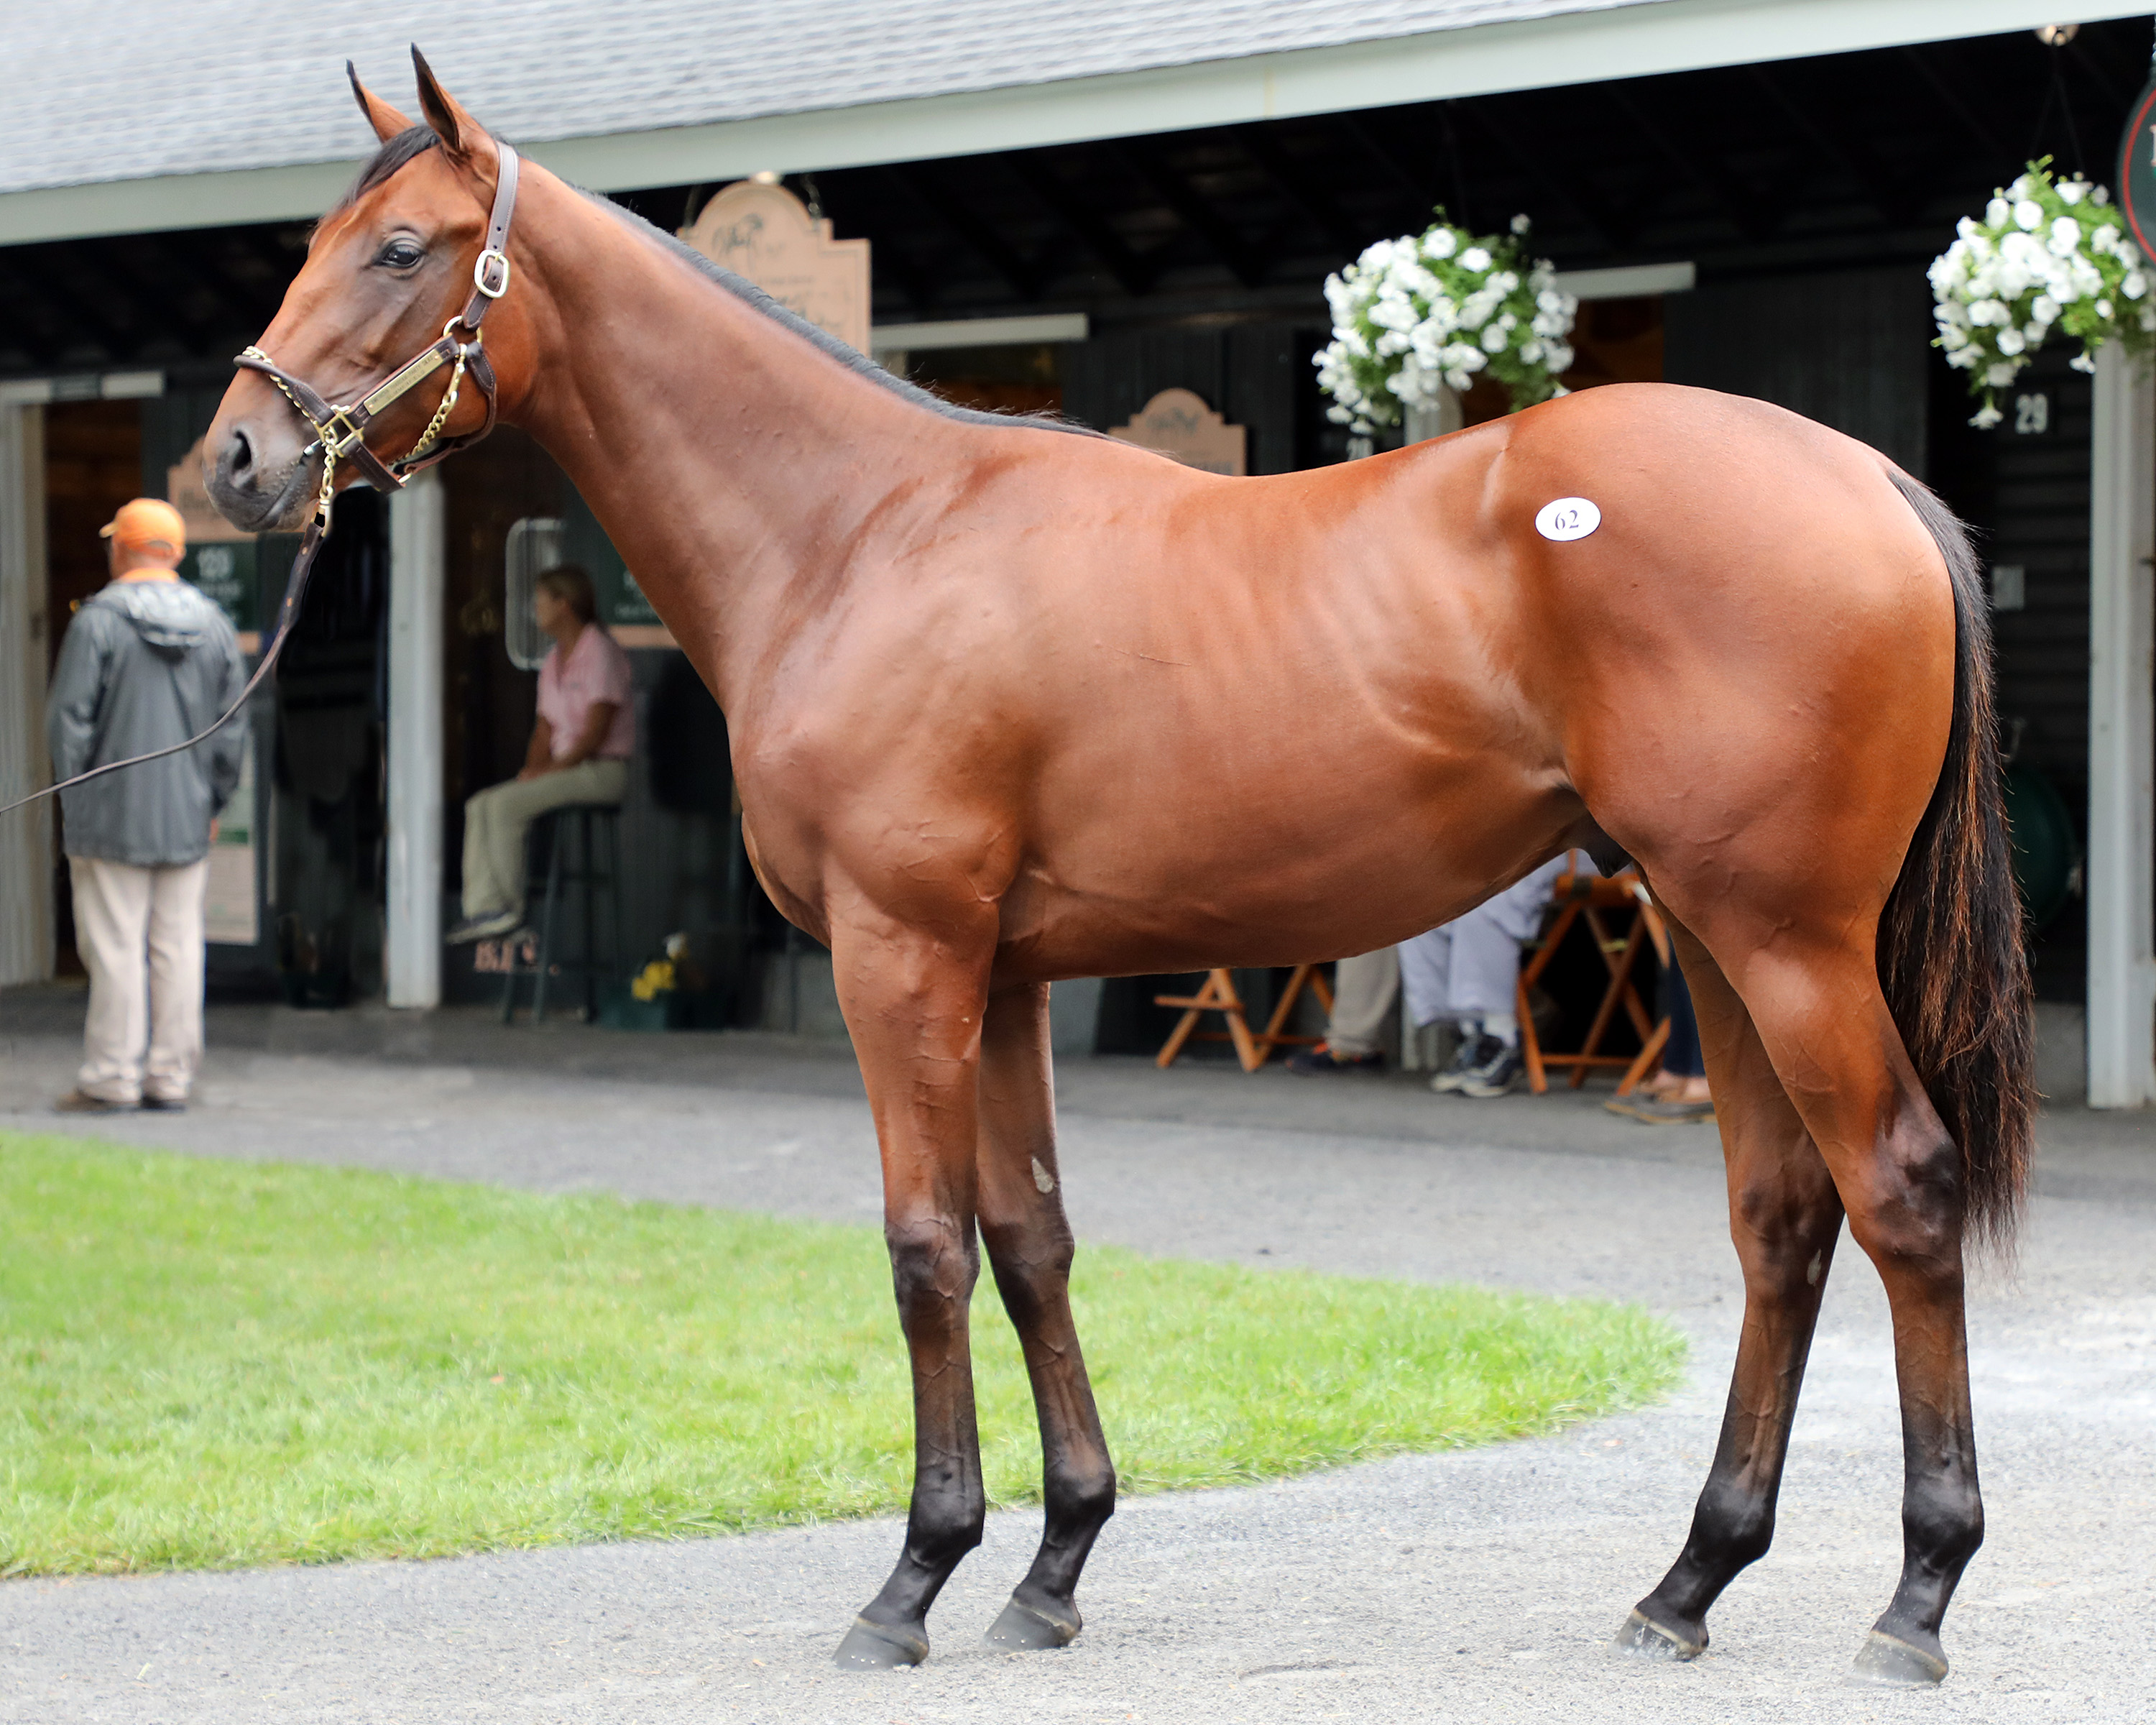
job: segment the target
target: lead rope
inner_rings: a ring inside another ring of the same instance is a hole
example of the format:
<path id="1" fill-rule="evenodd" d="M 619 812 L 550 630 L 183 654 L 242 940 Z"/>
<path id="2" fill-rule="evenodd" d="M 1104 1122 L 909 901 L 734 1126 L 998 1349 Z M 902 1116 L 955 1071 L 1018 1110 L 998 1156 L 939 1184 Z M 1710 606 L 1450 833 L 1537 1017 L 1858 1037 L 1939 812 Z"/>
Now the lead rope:
<path id="1" fill-rule="evenodd" d="M 92 768 L 1 806 L 1 817 L 38 800 L 108 774 L 189 750 L 208 740 L 243 710 L 273 668 L 296 619 L 311 567 L 329 530 L 335 457 L 326 449 L 323 485 L 317 500 L 317 511 L 306 527 L 280 606 L 272 639 L 253 674 L 224 712 L 201 732 L 179 743 Z"/>

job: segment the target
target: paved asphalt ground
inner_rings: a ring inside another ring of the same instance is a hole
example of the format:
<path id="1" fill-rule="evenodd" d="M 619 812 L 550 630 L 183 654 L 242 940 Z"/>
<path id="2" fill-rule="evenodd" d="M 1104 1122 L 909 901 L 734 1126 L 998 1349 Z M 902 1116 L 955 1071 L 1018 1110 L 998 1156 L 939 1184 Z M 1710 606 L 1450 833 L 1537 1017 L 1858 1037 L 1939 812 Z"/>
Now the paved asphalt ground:
<path id="1" fill-rule="evenodd" d="M 1712 1450 L 1741 1305 L 1712 1132 L 1635 1128 L 1576 1097 L 1437 1100 L 1405 1080 L 1312 1080 L 1103 1060 L 1066 1064 L 1060 1085 L 1065 1183 L 1079 1236 L 1164 1254 L 1620 1296 L 1666 1313 L 1693 1339 L 1693 1371 L 1669 1404 L 1544 1440 L 1367 1466 L 1270 1487 L 1129 1500 L 1101 1541 L 1081 1595 L 1090 1626 L 1072 1649 L 1027 1656 L 991 1653 L 978 1640 L 1029 1558 L 1038 1513 L 1000 1513 L 931 1617 L 935 1656 L 914 1673 L 842 1675 L 829 1654 L 896 1555 L 901 1528 L 889 1519 L 675 1544 L 613 1545 L 419 1563 L 0 1584 L 0 1722 L 411 1722 L 1152 1721 L 2072 1722 L 2156 1719 L 2156 1118 L 2061 1112 L 2046 1120 L 2038 1197 L 2019 1273 L 1982 1281 L 1971 1312 L 1975 1390 L 1990 1532 L 1948 1622 L 1953 1673 L 1939 1692 L 1876 1692 L 1846 1682 L 1847 1662 L 1891 1590 L 1897 1564 L 1899 1460 L 1886 1311 L 1876 1275 L 1845 1240 L 1799 1420 L 1775 1552 L 1736 1583 L 1712 1618 L 1713 1650 L 1691 1667 L 1648 1666 L 1606 1655 L 1605 1639 L 1674 1556 Z M 880 1204 L 873 1139 L 849 1058 L 762 1038 L 619 1037 L 574 1026 L 503 1034 L 472 1014 L 411 1019 L 230 1008 L 212 1014 L 213 1055 L 198 1108 L 66 1127 L 195 1153 L 322 1160 L 557 1190 L 592 1187 L 676 1201 L 871 1221 Z M 43 1105 L 69 1081 L 80 997 L 37 990 L 0 999 L 0 1124 L 53 1130 Z"/>

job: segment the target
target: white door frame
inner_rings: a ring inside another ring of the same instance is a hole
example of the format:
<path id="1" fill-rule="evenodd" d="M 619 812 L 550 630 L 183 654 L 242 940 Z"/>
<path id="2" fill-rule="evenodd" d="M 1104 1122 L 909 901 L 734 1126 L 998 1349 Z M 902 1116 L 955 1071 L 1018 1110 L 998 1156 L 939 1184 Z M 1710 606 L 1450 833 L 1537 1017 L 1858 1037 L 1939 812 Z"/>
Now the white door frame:
<path id="1" fill-rule="evenodd" d="M 48 579 L 43 408 L 36 400 L 0 392 L 0 804 L 49 784 L 49 762 L 43 732 L 46 691 Z M 49 798 L 0 819 L 0 985 L 44 980 L 54 973 L 53 804 Z"/>
<path id="2" fill-rule="evenodd" d="M 418 474 L 389 501 L 390 573 L 386 996 L 391 1008 L 428 1009 L 440 1003 L 444 700 L 445 502 L 439 469 Z"/>
<path id="3" fill-rule="evenodd" d="M 2156 821 L 2152 821 L 2152 788 L 2156 787 L 2156 381 L 2131 364 L 2114 342 L 2100 350 L 2095 377 L 2092 451 L 2090 733 L 2087 883 L 2087 1098 L 2092 1107 L 2136 1107 L 2156 1101 Z"/>

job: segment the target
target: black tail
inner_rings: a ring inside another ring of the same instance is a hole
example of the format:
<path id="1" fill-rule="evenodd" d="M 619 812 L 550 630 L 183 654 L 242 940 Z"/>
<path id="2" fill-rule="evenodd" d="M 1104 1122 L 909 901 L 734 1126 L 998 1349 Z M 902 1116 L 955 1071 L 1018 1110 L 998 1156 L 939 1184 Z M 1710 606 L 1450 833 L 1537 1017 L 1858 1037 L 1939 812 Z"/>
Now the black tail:
<path id="1" fill-rule="evenodd" d="M 1963 1158 L 1969 1229 L 1980 1240 L 2002 1249 L 2010 1245 L 2030 1172 L 2035 1104 L 2030 992 L 2023 942 L 2023 914 L 2011 869 L 1995 731 L 1990 634 L 1982 569 L 1964 525 L 1924 486 L 1897 470 L 1891 476 L 1938 545 L 1951 575 L 1957 633 L 1952 726 L 1943 771 L 1880 922 L 1878 965 L 1886 998 L 1916 1070 Z"/>

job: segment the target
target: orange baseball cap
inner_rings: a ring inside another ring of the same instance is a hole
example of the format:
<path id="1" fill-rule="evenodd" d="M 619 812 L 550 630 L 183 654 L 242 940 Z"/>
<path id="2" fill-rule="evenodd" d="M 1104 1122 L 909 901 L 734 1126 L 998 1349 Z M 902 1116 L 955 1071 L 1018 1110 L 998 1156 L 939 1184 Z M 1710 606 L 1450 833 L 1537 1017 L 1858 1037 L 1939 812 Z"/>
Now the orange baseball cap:
<path id="1" fill-rule="evenodd" d="M 115 538 L 122 547 L 140 550 L 160 546 L 177 556 L 186 550 L 186 534 L 183 519 L 177 510 L 163 500 L 141 496 L 122 506 L 111 521 L 100 530 L 100 536 Z"/>

